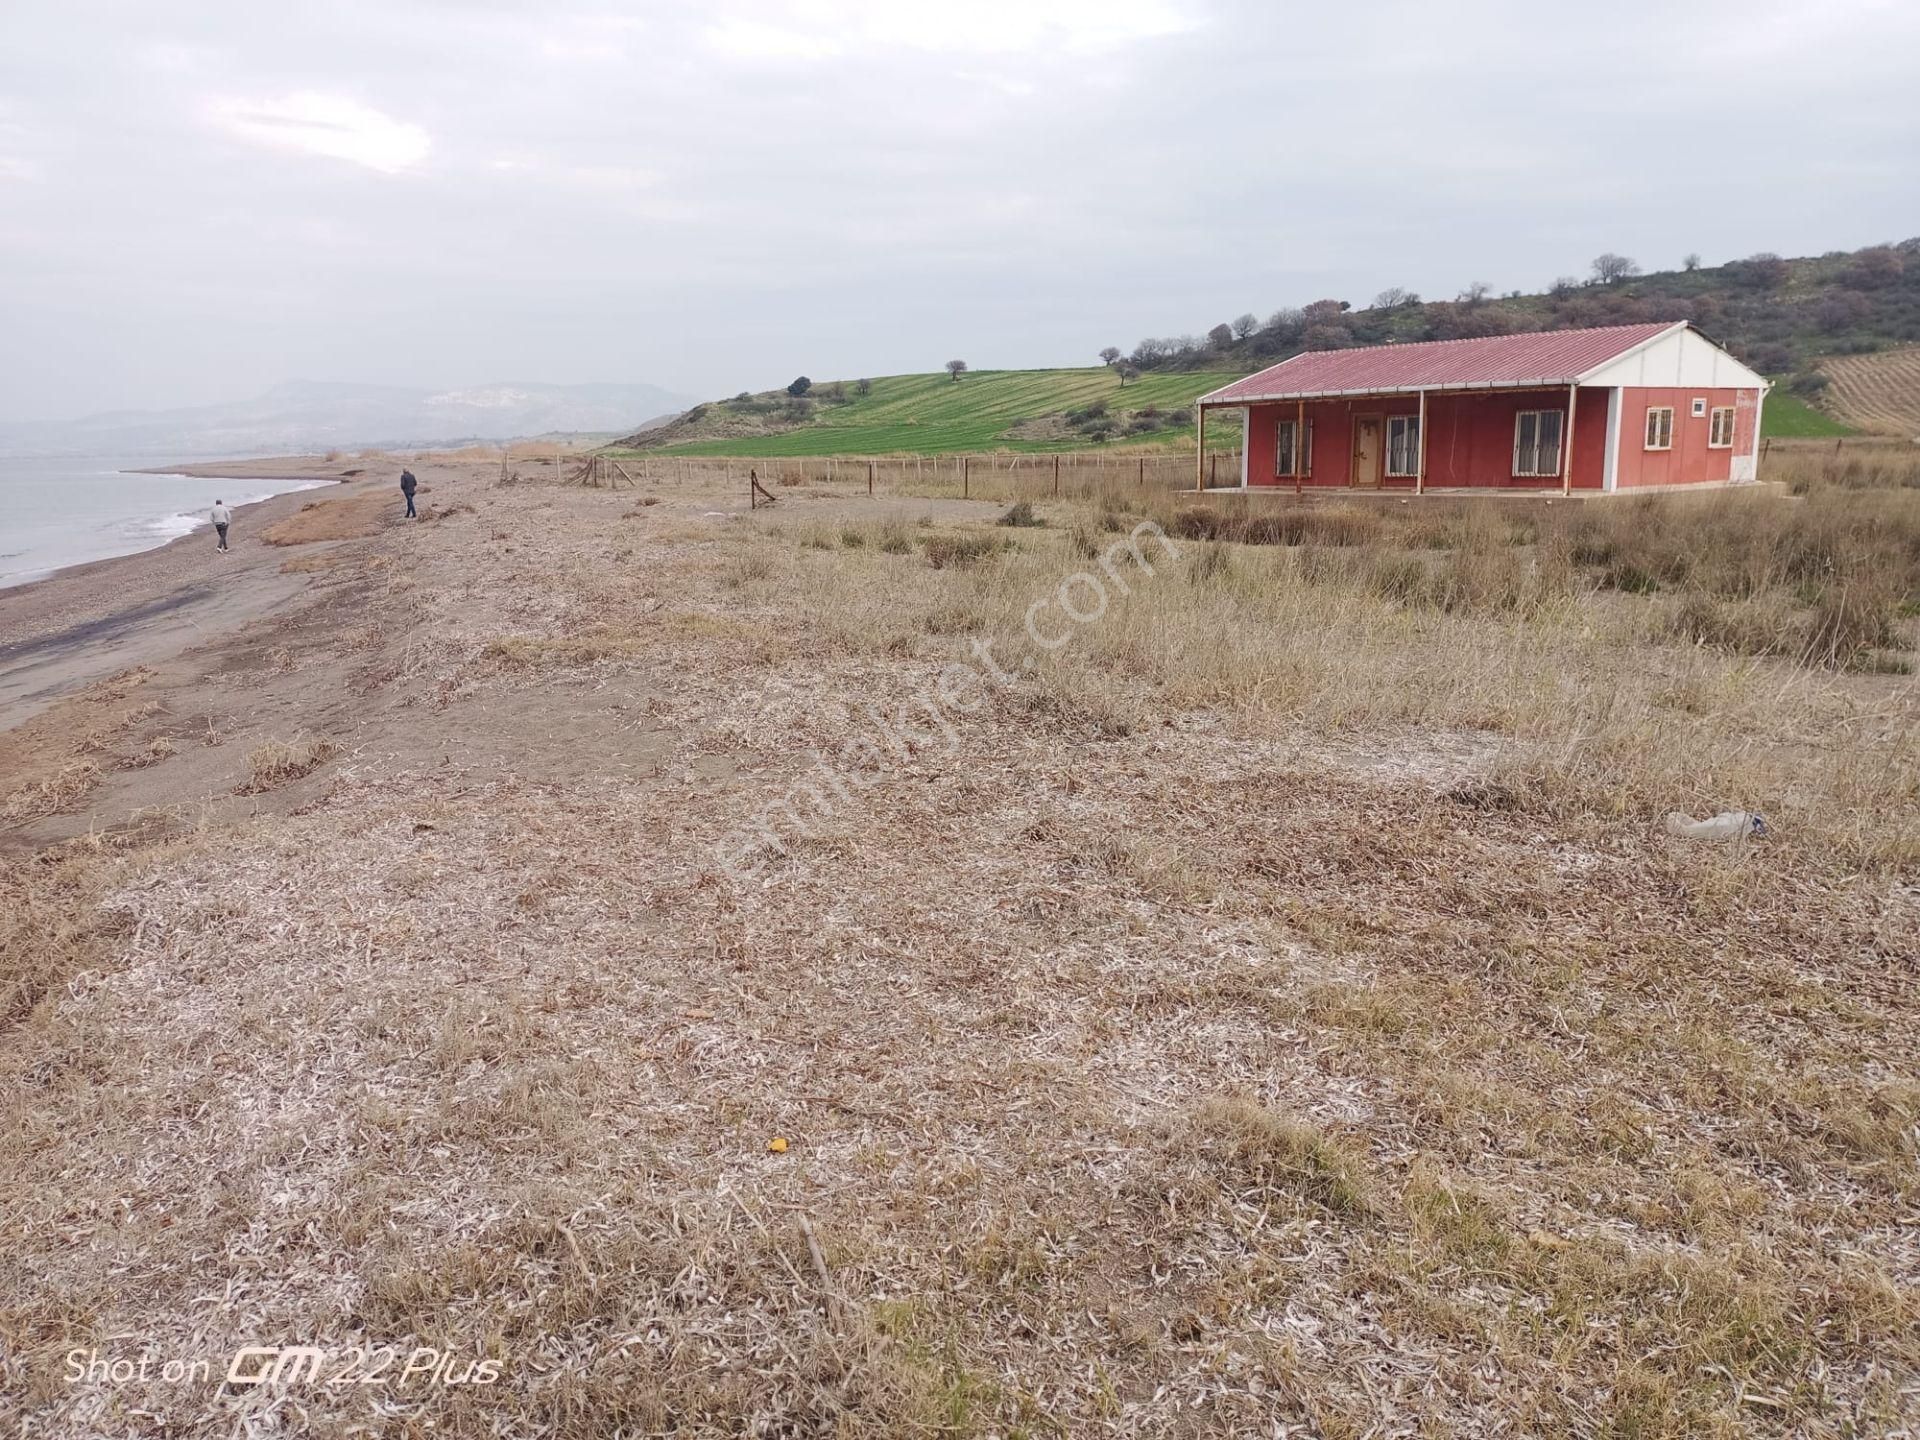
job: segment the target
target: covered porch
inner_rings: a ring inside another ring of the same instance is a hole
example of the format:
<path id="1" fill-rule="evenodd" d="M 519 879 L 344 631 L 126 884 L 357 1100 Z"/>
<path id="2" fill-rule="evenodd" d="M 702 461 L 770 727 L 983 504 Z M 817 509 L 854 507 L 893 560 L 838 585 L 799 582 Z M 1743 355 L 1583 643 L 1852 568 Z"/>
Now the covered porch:
<path id="1" fill-rule="evenodd" d="M 1238 473 L 1223 473 L 1200 462 L 1194 488 L 1255 491 L 1552 494 L 1603 491 L 1615 391 L 1573 384 L 1413 388 L 1276 396 L 1243 402 L 1202 400 L 1197 407 L 1199 453 L 1204 457 L 1208 414 L 1226 409 L 1240 415 L 1243 435 Z"/>

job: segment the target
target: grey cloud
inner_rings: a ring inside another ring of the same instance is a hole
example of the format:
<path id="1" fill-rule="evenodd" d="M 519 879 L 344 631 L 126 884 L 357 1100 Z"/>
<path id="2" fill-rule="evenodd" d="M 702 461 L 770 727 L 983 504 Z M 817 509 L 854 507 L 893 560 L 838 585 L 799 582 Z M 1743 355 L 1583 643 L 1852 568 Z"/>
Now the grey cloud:
<path id="1" fill-rule="evenodd" d="M 1866 4 L 1624 4 L 1604 13 L 1506 1 L 1304 8 L 1221 0 L 1003 0 L 942 8 L 856 0 L 712 5 L 342 3 L 327 7 L 34 3 L 9 7 L 0 84 L 0 419 L 230 399 L 294 377 L 445 387 L 511 379 L 645 381 L 688 393 L 722 393 L 790 378 L 933 368 L 954 353 L 986 366 L 1084 363 L 1096 348 L 1331 294 L 1361 300 L 1391 283 L 1447 295 L 1471 280 L 1533 287 L 1609 248 L 1667 264 L 1683 253 L 1816 252 L 1915 232 L 1909 157 L 1920 143 L 1920 107 L 1905 76 L 1920 34 L 1913 7 Z"/>

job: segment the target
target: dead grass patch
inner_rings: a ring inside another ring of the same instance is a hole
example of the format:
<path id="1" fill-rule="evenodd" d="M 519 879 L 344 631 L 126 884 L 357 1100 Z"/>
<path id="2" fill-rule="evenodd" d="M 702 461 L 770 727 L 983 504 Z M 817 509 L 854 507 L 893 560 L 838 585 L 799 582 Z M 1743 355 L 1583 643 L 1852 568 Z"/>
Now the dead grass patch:
<path id="1" fill-rule="evenodd" d="M 522 636 L 502 637 L 488 642 L 481 651 L 483 661 L 496 667 L 512 669 L 585 666 L 606 661 L 633 657 L 645 652 L 645 636 L 629 628 L 608 625 L 593 627 L 578 634 L 548 637 Z"/>
<path id="2" fill-rule="evenodd" d="M 934 569 L 959 568 L 975 564 L 1001 552 L 1006 543 L 997 536 L 975 532 L 963 532 L 955 534 L 929 534 L 922 540 L 922 548 L 928 563 Z"/>
<path id="3" fill-rule="evenodd" d="M 1371 1184 L 1364 1161 L 1341 1143 L 1307 1121 L 1277 1112 L 1245 1097 L 1215 1097 L 1201 1105 L 1194 1122 L 1204 1146 L 1221 1158 L 1236 1176 L 1257 1190 L 1288 1192 L 1346 1219 L 1362 1219 L 1372 1211 Z"/>
<path id="4" fill-rule="evenodd" d="M 62 765 L 57 771 L 16 788 L 0 806 L 0 820 L 15 823 L 74 809 L 83 804 L 100 782 L 103 772 L 99 765 L 88 759 Z"/>
<path id="5" fill-rule="evenodd" d="M 342 752 L 342 746 L 325 736 L 300 734 L 286 740 L 270 740 L 252 749 L 247 756 L 249 776 L 238 793 L 259 794 L 302 778 Z"/>
<path id="6" fill-rule="evenodd" d="M 366 494 L 308 502 L 295 514 L 269 526 L 261 532 L 261 540 L 270 545 L 285 546 L 368 537 L 378 533 L 393 515 L 396 502 L 382 494 Z"/>

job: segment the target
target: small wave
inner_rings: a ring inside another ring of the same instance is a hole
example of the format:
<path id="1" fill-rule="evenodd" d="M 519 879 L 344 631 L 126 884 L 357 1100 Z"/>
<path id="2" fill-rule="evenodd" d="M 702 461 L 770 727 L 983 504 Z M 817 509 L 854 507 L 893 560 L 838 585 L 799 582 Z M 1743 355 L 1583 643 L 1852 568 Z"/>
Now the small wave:
<path id="1" fill-rule="evenodd" d="M 141 538 L 163 543 L 192 533 L 207 523 L 200 515 L 181 512 L 161 517 L 138 521 L 126 528 L 129 533 Z"/>

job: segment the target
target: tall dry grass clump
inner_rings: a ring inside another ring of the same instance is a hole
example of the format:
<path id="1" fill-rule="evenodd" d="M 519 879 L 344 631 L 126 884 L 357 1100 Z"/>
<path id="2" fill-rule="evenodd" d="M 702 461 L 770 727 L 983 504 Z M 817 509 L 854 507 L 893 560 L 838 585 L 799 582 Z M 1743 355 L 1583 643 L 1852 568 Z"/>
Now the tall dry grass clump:
<path id="1" fill-rule="evenodd" d="M 1211 710 L 1252 734 L 1290 727 L 1357 738 L 1441 733 L 1504 736 L 1511 778 L 1523 803 L 1606 824 L 1651 822 L 1673 809 L 1743 806 L 1791 821 L 1804 842 L 1874 869 L 1905 867 L 1920 854 L 1910 803 L 1920 765 L 1915 736 L 1872 699 L 1808 678 L 1841 669 L 1898 674 L 1907 663 L 1920 498 L 1913 492 L 1834 491 L 1802 501 L 1762 493 L 1518 510 L 1492 504 L 1261 509 L 1116 488 L 1070 508 L 1055 529 L 987 564 L 889 570 L 870 547 L 806 574 L 807 606 L 850 653 L 928 655 L 984 636 L 1029 667 L 1021 714 L 1034 726 L 1106 737 L 1138 734 L 1169 713 Z M 1098 615 L 1058 651 L 1036 648 L 1026 627 L 1029 609 L 1077 570 L 1099 579 Z M 1162 526 L 1181 558 L 1168 562 L 1151 541 L 1144 574 L 1122 543 L 1145 520 Z"/>
<path id="2" fill-rule="evenodd" d="M 270 740 L 253 749 L 247 756 L 249 776 L 240 793 L 258 794 L 304 777 L 341 752 L 342 747 L 330 738 L 307 734 L 299 734 L 287 740 Z"/>
<path id="3" fill-rule="evenodd" d="M 1830 444 L 1821 442 L 1806 444 L 1775 443 L 1763 463 L 1761 479 L 1785 484 L 1792 493 L 1800 496 L 1825 488 L 1868 489 L 1920 489 L 1920 446 L 1904 442 Z"/>

